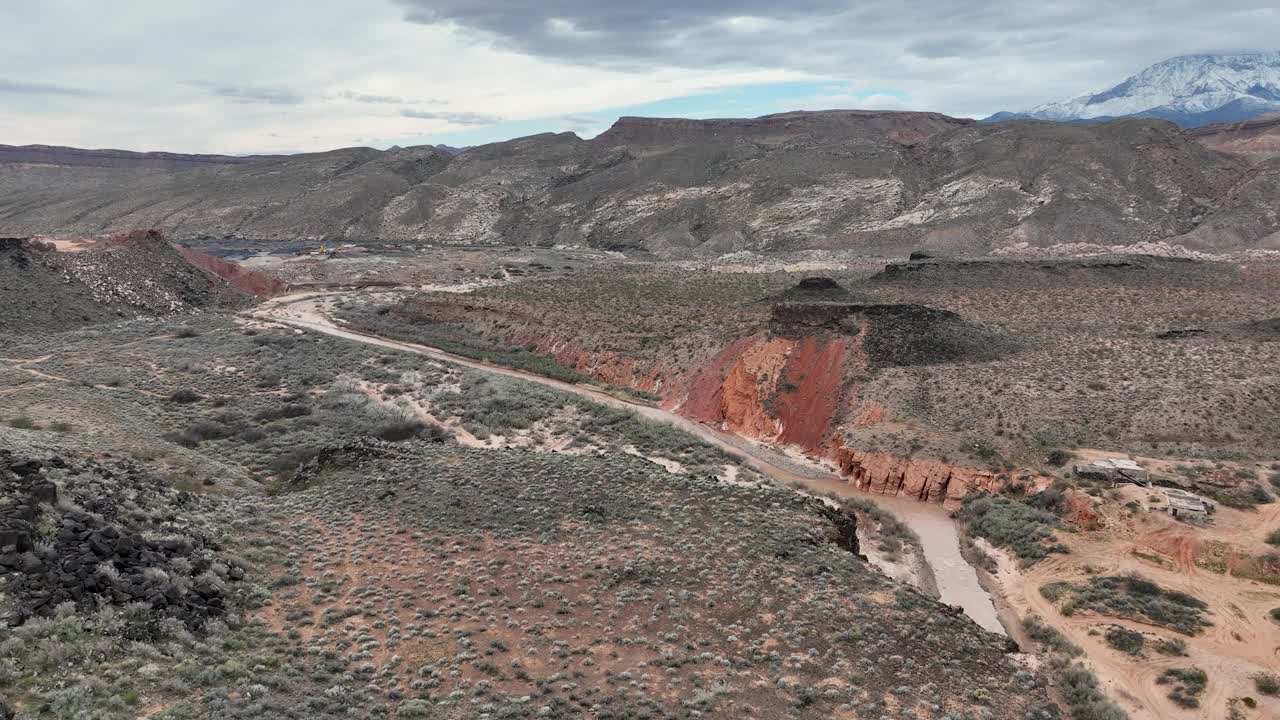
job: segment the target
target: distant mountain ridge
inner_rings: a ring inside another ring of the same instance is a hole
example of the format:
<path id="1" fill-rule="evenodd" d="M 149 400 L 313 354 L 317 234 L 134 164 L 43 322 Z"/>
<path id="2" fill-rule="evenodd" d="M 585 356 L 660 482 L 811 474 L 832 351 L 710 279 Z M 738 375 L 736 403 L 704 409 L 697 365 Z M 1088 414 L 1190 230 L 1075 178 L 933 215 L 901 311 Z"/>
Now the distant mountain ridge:
<path id="1" fill-rule="evenodd" d="M 647 251 L 668 258 L 712 257 L 740 251 L 849 249 L 872 255 L 904 256 L 919 249 L 974 254 L 1070 246 L 1126 247 L 1163 241 L 1206 252 L 1280 248 L 1280 161 L 1255 159 L 1270 143 L 1264 127 L 1198 140 L 1161 119 L 1133 118 L 1090 124 L 1042 123 L 983 124 L 933 113 L 833 110 L 737 119 L 624 118 L 590 141 L 569 132 L 547 133 L 474 147 L 456 155 L 431 145 L 381 150 L 354 148 L 200 167 L 120 168 L 0 163 L 0 236 L 89 235 L 141 227 L 161 228 L 177 240 L 203 238 L 376 240 L 429 244 L 575 246 Z M 1211 141 L 1251 156 L 1238 157 L 1205 147 Z"/>
<path id="2" fill-rule="evenodd" d="M 241 164 L 281 156 L 267 155 L 236 156 L 211 154 L 190 154 L 166 152 L 141 152 L 111 149 L 83 149 L 63 146 L 35 145 L 14 146 L 0 144 L 0 163 L 123 168 L 181 168 Z"/>
<path id="3" fill-rule="evenodd" d="M 1021 112 L 1000 112 L 986 118 L 982 122 L 1027 119 L 1050 120 L 1064 122 L 1097 122 L 1123 117 L 1152 117 L 1168 120 L 1185 128 L 1225 122 L 1236 122 L 1280 109 L 1280 51 L 1227 54 L 1203 54 L 1178 56 L 1150 66 L 1107 90 L 1061 102 L 1049 103 Z"/>

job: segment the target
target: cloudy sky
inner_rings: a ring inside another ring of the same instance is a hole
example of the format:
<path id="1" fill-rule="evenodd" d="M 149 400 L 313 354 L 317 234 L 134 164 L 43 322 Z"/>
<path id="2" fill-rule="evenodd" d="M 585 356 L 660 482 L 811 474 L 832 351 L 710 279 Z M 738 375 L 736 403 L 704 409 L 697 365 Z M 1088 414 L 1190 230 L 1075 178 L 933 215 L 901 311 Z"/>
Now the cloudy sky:
<path id="1" fill-rule="evenodd" d="M 0 144 L 39 143 L 195 152 L 288 152 L 356 145 L 473 144 L 539 132 L 571 130 L 590 137 L 621 115 L 741 117 L 791 110 L 841 107 L 930 110 L 974 118 L 1103 89 L 1153 62 L 1176 54 L 1280 46 L 1280 13 L 1273 0 L 1005 2 L 968 0 L 256 0 L 0 0 Z"/>

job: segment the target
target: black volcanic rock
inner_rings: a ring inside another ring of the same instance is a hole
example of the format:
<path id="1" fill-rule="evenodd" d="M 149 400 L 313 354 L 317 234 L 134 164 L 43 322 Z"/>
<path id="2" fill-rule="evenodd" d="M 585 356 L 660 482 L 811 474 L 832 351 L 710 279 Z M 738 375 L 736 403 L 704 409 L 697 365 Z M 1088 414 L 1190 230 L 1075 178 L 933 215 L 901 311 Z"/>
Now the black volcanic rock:
<path id="1" fill-rule="evenodd" d="M 0 510 L 0 621 L 19 626 L 31 617 L 53 615 L 62 603 L 72 603 L 82 612 L 91 612 L 104 605 L 148 604 L 145 615 L 132 615 L 126 632 L 133 638 L 153 637 L 162 618 L 174 617 L 194 629 L 224 612 L 227 585 L 245 576 L 235 559 L 220 554 L 218 545 L 177 515 L 200 500 L 176 490 L 133 463 L 24 458 L 0 448 L 0 494 L 8 500 Z M 57 477 L 61 487 L 44 477 L 46 465 Z"/>

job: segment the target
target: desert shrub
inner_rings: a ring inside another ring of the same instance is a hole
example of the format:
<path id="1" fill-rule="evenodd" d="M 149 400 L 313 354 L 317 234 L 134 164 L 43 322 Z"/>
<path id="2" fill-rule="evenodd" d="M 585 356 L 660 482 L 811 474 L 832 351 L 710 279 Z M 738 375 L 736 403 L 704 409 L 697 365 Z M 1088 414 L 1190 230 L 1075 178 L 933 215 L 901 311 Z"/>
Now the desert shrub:
<path id="1" fill-rule="evenodd" d="M 254 427 L 249 427 L 241 431 L 239 435 L 240 439 L 246 443 L 255 443 L 267 437 L 267 433 L 260 428 Z"/>
<path id="2" fill-rule="evenodd" d="M 1198 697 L 1206 687 L 1208 676 L 1201 668 L 1191 668 L 1171 668 L 1164 671 L 1156 680 L 1157 684 L 1172 686 L 1168 693 L 1168 697 L 1176 704 L 1184 708 L 1195 708 L 1200 707 Z"/>
<path id="3" fill-rule="evenodd" d="M 183 327 L 175 332 L 175 338 L 192 338 L 197 337 L 201 334 L 193 328 L 189 327 Z"/>
<path id="4" fill-rule="evenodd" d="M 1273 608 L 1270 612 L 1270 616 L 1275 622 L 1280 622 L 1280 607 L 1276 607 L 1278 608 Z"/>
<path id="5" fill-rule="evenodd" d="M 10 427 L 18 429 L 41 429 L 39 425 L 32 419 L 25 415 L 20 415 L 9 419 L 7 423 Z"/>
<path id="6" fill-rule="evenodd" d="M 1025 619 L 1023 623 L 1024 628 L 1030 638 L 1043 644 L 1055 652 L 1070 657 L 1082 656 L 1084 651 L 1078 646 L 1070 641 L 1055 628 L 1045 623 L 1038 616 L 1032 615 Z"/>
<path id="7" fill-rule="evenodd" d="M 1192 596 L 1178 591 L 1165 590 L 1155 583 L 1136 575 L 1091 577 L 1086 584 L 1051 583 L 1055 588 L 1055 598 L 1069 596 L 1062 608 L 1064 615 L 1079 609 L 1090 610 L 1100 614 L 1149 622 L 1190 635 L 1196 634 L 1211 624 L 1205 617 L 1206 603 Z"/>
<path id="8" fill-rule="evenodd" d="M 1280 677 L 1272 673 L 1259 673 L 1253 677 L 1255 688 L 1261 693 L 1265 695 L 1272 696 L 1280 695 Z"/>
<path id="9" fill-rule="evenodd" d="M 433 705 L 428 701 L 420 699 L 412 699 L 404 702 L 397 709 L 396 716 L 405 720 L 419 720 L 433 717 L 435 714 Z"/>
<path id="10" fill-rule="evenodd" d="M 255 414 L 255 418 L 261 421 L 268 422 L 284 419 L 301 417 L 312 414 L 312 409 L 307 405 L 300 403 L 286 403 L 281 405 L 264 409 Z"/>
<path id="11" fill-rule="evenodd" d="M 162 434 L 162 439 L 188 448 L 193 448 L 198 446 L 200 442 L 199 438 L 193 436 L 184 431 L 173 431 Z"/>
<path id="12" fill-rule="evenodd" d="M 1054 539 L 1053 529 L 1058 523 L 1058 518 L 1051 513 L 1005 497 L 980 495 L 967 498 L 958 514 L 970 533 L 985 538 L 995 544 L 1013 550 L 1017 556 L 1025 561 L 1034 562 L 1054 553 L 1068 551 L 1062 544 L 1047 542 Z"/>
<path id="13" fill-rule="evenodd" d="M 172 393 L 169 397 L 170 401 L 178 403 L 194 403 L 204 398 L 192 389 L 181 389 Z"/>
<path id="14" fill-rule="evenodd" d="M 1112 626 L 1106 631 L 1104 638 L 1111 647 L 1132 655 L 1140 655 L 1145 643 L 1145 638 L 1142 633 L 1118 626 Z"/>
<path id="15" fill-rule="evenodd" d="M 1061 515 L 1066 511 L 1066 500 L 1064 491 L 1057 487 L 1052 487 L 1027 497 L 1022 502 L 1033 508 Z"/>
<path id="16" fill-rule="evenodd" d="M 1063 668 L 1058 675 L 1058 680 L 1072 720 L 1128 720 L 1127 713 L 1106 698 L 1099 688 L 1096 678 L 1089 670 L 1078 664 L 1072 664 Z"/>
<path id="17" fill-rule="evenodd" d="M 1040 593 L 1043 597 L 1051 602 L 1056 602 L 1073 589 L 1073 585 L 1069 582 L 1065 581 L 1055 581 L 1041 586 Z"/>
<path id="18" fill-rule="evenodd" d="M 1187 656 L 1186 642 L 1179 638 L 1161 638 L 1153 643 L 1153 648 L 1159 653 L 1170 656 Z"/>
<path id="19" fill-rule="evenodd" d="M 1061 449 L 1056 449 L 1049 452 L 1045 460 L 1046 464 L 1055 467 L 1061 467 L 1071 460 L 1072 454 L 1068 451 Z"/>
<path id="20" fill-rule="evenodd" d="M 427 426 L 420 422 L 411 420 L 387 422 L 375 430 L 374 435 L 380 439 L 392 442 L 399 442 L 416 436 L 425 430 Z"/>
<path id="21" fill-rule="evenodd" d="M 320 448 L 312 447 L 303 447 L 289 450 L 273 458 L 268 464 L 268 469 L 277 477 L 289 474 L 296 470 L 299 465 L 313 457 L 319 452 Z"/>
<path id="22" fill-rule="evenodd" d="M 1265 538 L 1265 542 L 1272 545 L 1280 545 L 1280 528 L 1277 528 L 1269 533 Z"/>
<path id="23" fill-rule="evenodd" d="M 236 430 L 220 421 L 210 420 L 210 421 L 198 421 L 188 428 L 187 432 L 203 440 L 213 440 L 222 439 L 234 435 Z"/>

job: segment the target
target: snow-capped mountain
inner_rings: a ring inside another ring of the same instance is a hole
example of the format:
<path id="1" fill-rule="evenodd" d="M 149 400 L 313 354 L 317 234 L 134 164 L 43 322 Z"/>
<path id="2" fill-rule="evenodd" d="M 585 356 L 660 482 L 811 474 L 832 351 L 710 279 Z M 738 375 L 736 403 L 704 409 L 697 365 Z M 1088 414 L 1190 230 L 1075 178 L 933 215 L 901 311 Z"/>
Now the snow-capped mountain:
<path id="1" fill-rule="evenodd" d="M 1021 113 L 998 113 L 985 120 L 1038 119 L 1065 121 L 1087 121 L 1129 116 L 1151 116 L 1165 118 L 1185 127 L 1193 127 L 1210 123 L 1239 120 L 1280 109 L 1280 52 L 1253 52 L 1233 54 L 1207 54 L 1179 56 L 1153 65 L 1108 90 L 1062 102 L 1044 104 Z"/>

